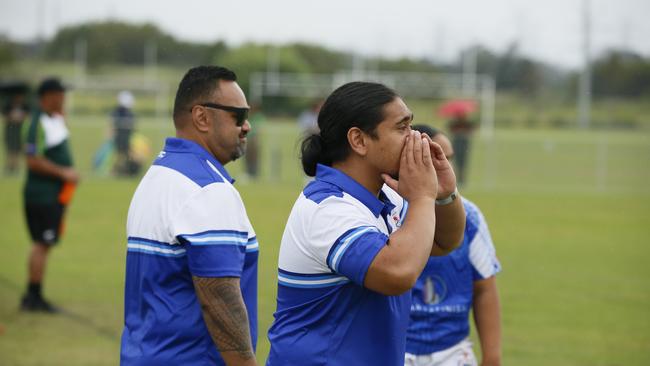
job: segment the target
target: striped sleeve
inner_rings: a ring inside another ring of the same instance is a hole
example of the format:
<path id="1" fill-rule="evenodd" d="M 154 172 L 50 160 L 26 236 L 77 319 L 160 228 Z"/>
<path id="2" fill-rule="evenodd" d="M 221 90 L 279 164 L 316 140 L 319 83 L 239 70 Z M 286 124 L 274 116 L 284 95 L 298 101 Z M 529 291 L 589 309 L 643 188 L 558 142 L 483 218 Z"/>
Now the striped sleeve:
<path id="1" fill-rule="evenodd" d="M 339 237 L 329 251 L 327 259 L 327 266 L 336 273 L 342 274 L 359 285 L 363 285 L 367 271 L 370 265 L 375 257 L 388 241 L 388 236 L 380 231 L 377 227 L 371 226 L 360 226 L 349 230 Z"/>
<path id="2" fill-rule="evenodd" d="M 497 257 L 494 245 L 485 219 L 479 209 L 475 205 L 469 206 L 466 205 L 467 213 L 467 227 L 474 227 L 475 231 L 470 239 L 469 246 L 469 259 L 474 269 L 473 273 L 474 281 L 489 278 L 501 271 L 501 265 Z"/>
<path id="3" fill-rule="evenodd" d="M 252 227 L 249 222 L 249 228 L 247 241 L 246 246 L 246 252 L 255 252 L 259 251 L 259 243 L 257 239 L 256 235 Z"/>
<path id="4" fill-rule="evenodd" d="M 360 211 L 360 208 L 345 202 L 332 200 L 319 209 L 312 224 L 311 238 L 310 242 L 315 243 L 316 254 L 332 272 L 346 277 L 362 287 L 368 269 L 377 254 L 386 244 L 389 237 L 371 222 L 366 214 Z"/>
<path id="5" fill-rule="evenodd" d="M 256 238 L 250 227 L 243 204 L 233 188 L 223 183 L 215 183 L 204 187 L 190 198 L 176 215 L 172 221 L 174 235 L 187 249 L 188 262 L 190 271 L 193 275 L 203 277 L 240 277 L 243 268 L 246 250 L 255 246 L 257 242 Z"/>

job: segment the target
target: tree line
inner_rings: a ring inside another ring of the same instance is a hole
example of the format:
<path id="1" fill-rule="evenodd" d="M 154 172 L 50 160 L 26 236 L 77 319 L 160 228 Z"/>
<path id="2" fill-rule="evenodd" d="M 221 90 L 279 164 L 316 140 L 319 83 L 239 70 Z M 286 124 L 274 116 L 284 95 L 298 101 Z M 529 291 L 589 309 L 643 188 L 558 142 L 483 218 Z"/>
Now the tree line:
<path id="1" fill-rule="evenodd" d="M 233 47 L 222 41 L 199 43 L 179 40 L 152 24 L 135 24 L 116 21 L 92 22 L 61 28 L 53 38 L 41 43 L 19 43 L 0 37 L 0 66 L 15 63 L 22 58 L 37 57 L 47 60 L 75 61 L 75 49 L 83 45 L 88 67 L 92 68 L 110 64 L 142 65 L 147 59 L 147 49 L 155 50 L 157 64 L 184 67 L 199 64 L 214 64 L 235 65 L 244 85 L 248 85 L 248 77 L 251 72 L 267 70 L 271 54 L 277 71 L 300 73 L 332 73 L 353 67 L 355 54 L 348 52 L 330 49 L 316 44 L 300 43 L 280 45 L 249 43 Z M 509 49 L 499 53 L 477 45 L 461 52 L 459 59 L 470 52 L 475 52 L 477 72 L 492 75 L 495 79 L 498 90 L 516 92 L 533 98 L 546 91 L 555 92 L 574 93 L 577 75 L 576 71 L 564 70 L 520 54 L 514 43 Z M 611 50 L 595 58 L 592 65 L 593 93 L 595 97 L 635 97 L 650 96 L 650 58 L 628 51 Z M 377 70 L 433 72 L 459 72 L 461 62 L 443 63 L 429 59 L 364 57 L 364 63 Z"/>

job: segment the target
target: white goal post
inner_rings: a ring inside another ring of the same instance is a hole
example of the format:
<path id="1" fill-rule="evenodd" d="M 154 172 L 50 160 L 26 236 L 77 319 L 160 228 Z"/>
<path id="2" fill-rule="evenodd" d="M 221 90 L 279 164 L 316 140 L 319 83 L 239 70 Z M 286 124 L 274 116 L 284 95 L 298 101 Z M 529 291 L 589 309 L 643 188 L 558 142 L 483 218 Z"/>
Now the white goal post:
<path id="1" fill-rule="evenodd" d="M 127 90 L 135 94 L 142 96 L 146 95 L 154 101 L 154 109 L 156 118 L 162 120 L 168 118 L 170 111 L 169 101 L 170 95 L 169 87 L 167 84 L 151 80 L 143 80 L 124 78 L 119 78 L 112 75 L 97 75 L 90 77 L 86 77 L 71 84 L 71 89 L 68 94 L 66 109 L 71 113 L 74 113 L 78 107 L 75 96 L 83 94 L 97 94 L 101 95 L 103 100 L 111 100 L 113 104 L 117 103 L 116 96 L 120 91 Z"/>

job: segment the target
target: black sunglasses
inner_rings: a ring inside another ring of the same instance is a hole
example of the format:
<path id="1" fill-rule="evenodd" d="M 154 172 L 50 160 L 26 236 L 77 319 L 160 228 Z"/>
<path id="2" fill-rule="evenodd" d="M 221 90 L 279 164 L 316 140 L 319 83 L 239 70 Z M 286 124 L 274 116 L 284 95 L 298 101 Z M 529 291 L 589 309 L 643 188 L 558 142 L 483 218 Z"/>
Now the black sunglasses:
<path id="1" fill-rule="evenodd" d="M 201 103 L 197 105 L 209 108 L 222 110 L 235 113 L 236 119 L 236 126 L 240 127 L 244 125 L 245 122 L 248 118 L 249 108 L 243 108 L 239 107 L 227 106 L 222 105 L 213 103 Z"/>

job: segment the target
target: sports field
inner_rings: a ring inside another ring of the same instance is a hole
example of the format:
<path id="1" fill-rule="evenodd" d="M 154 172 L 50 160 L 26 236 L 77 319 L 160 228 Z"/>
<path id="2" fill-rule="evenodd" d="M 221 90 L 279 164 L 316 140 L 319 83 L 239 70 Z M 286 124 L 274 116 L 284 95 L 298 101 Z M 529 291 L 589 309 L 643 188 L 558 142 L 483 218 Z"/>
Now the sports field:
<path id="1" fill-rule="evenodd" d="M 504 365 L 639 365 L 650 365 L 650 159 L 650 135 L 649 131 L 497 130 L 491 140 L 476 135 L 468 185 L 461 192 L 480 206 L 487 217 L 504 271 L 498 277 L 502 304 Z M 107 120 L 100 118 L 71 118 L 72 142 L 77 165 L 85 176 L 67 215 L 67 232 L 62 243 L 52 254 L 44 294 L 67 311 L 57 316 L 19 313 L 18 302 L 25 284 L 26 258 L 29 245 L 21 204 L 22 177 L 0 179 L 0 244 L 0 365 L 117 365 L 119 356 L 125 257 L 125 219 L 129 201 L 138 181 L 93 174 L 90 167 L 93 154 L 104 138 Z M 241 180 L 237 183 L 260 241 L 260 285 L 258 358 L 262 363 L 269 349 L 266 335 L 275 306 L 277 252 L 285 221 L 303 182 L 296 154 L 297 132 L 290 123 L 268 123 L 261 132 L 264 152 L 262 178 L 259 182 Z M 161 148 L 163 137 L 172 133 L 171 122 L 144 121 L 138 129 L 151 140 L 153 154 Z M 228 167 L 237 179 L 242 163 L 237 162 Z"/>

